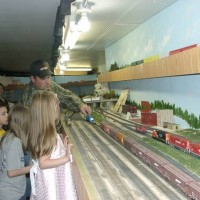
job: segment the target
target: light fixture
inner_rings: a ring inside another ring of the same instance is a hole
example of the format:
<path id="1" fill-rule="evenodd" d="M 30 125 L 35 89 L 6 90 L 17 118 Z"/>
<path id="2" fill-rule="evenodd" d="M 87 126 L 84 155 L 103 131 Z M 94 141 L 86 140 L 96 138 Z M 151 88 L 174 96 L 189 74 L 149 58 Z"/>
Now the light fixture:
<path id="1" fill-rule="evenodd" d="M 81 32 L 85 32 L 89 30 L 90 28 L 90 23 L 88 17 L 88 13 L 91 13 L 92 11 L 91 6 L 93 6 L 95 4 L 86 0 L 76 0 L 76 1 L 71 4 L 71 5 L 75 7 L 75 9 L 71 14 L 69 18 L 69 16 L 65 16 L 65 20 L 63 29 L 64 35 L 63 40 L 63 44 L 65 49 L 73 49 L 81 33 Z"/>
<path id="2" fill-rule="evenodd" d="M 62 70 L 60 70 L 60 74 L 63 75 L 64 73 L 64 71 Z"/>
<path id="3" fill-rule="evenodd" d="M 79 20 L 77 24 L 78 28 L 79 31 L 82 32 L 87 32 L 90 28 L 90 23 L 88 19 L 88 17 L 86 13 L 81 13 L 80 19 Z"/>
<path id="4" fill-rule="evenodd" d="M 68 61 L 69 61 L 69 55 L 67 50 L 63 50 L 62 52 L 61 50 L 60 57 L 60 62 L 62 63 Z"/>
<path id="5" fill-rule="evenodd" d="M 59 67 L 60 70 L 65 71 L 92 71 L 92 68 L 90 67 L 72 67 L 61 65 Z"/>
<path id="6" fill-rule="evenodd" d="M 91 8 L 92 2 L 91 4 L 88 0 L 84 0 L 79 2 L 78 3 L 77 1 L 75 5 L 77 10 L 76 11 L 77 15 L 78 13 L 78 20 L 77 24 L 78 28 L 79 31 L 84 32 L 88 31 L 90 28 L 90 24 L 87 14 L 92 12 Z"/>
<path id="7" fill-rule="evenodd" d="M 63 71 L 92 71 L 92 69 L 90 68 L 83 68 L 85 67 L 81 68 L 77 68 L 73 67 L 71 68 L 67 68 Z"/>
<path id="8" fill-rule="evenodd" d="M 77 15 L 76 14 L 75 20 L 76 18 L 76 22 L 78 29 L 78 31 L 83 32 L 84 32 L 88 31 L 90 27 L 90 23 L 88 17 L 88 13 L 91 13 L 92 11 L 91 6 L 94 5 L 93 3 L 88 1 L 89 0 L 78 0 L 76 1 L 71 5 L 74 5 L 76 7 L 76 11 L 75 11 Z"/>
<path id="9" fill-rule="evenodd" d="M 91 7 L 93 4 L 94 3 L 87 1 L 89 0 L 84 0 L 80 1 L 76 1 L 74 3 L 76 4 L 74 4 L 76 7 L 76 13 L 80 14 L 83 13 L 91 13 L 92 11 Z"/>
<path id="10" fill-rule="evenodd" d="M 70 21 L 70 26 L 69 24 L 68 30 L 65 35 L 63 43 L 64 43 L 64 48 L 67 49 L 73 49 L 80 35 L 80 33 L 77 28 L 77 24 L 76 26 L 75 21 Z"/>

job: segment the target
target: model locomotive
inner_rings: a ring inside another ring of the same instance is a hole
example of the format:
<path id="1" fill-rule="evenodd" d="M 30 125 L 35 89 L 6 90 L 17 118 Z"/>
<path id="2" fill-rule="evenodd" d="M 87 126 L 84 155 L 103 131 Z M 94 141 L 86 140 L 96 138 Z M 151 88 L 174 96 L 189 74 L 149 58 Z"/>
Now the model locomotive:
<path id="1" fill-rule="evenodd" d="M 91 123 L 95 123 L 94 120 L 94 118 L 90 115 L 86 115 L 86 121 L 90 122 Z"/>
<path id="2" fill-rule="evenodd" d="M 184 151 L 194 155 L 200 158 L 200 143 L 197 143 L 193 142 L 190 140 L 181 136 L 167 132 L 159 130 L 153 130 L 152 133 L 152 137 L 163 141 L 167 144 L 169 144 L 169 145 Z"/>

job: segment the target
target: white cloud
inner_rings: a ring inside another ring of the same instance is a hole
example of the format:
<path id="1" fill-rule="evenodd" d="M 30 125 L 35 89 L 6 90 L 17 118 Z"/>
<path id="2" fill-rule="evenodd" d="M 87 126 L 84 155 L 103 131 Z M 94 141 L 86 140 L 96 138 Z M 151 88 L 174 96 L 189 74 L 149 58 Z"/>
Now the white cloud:
<path id="1" fill-rule="evenodd" d="M 153 43 L 154 39 L 149 39 L 149 41 L 148 41 L 146 46 L 144 46 L 144 53 L 147 54 L 153 50 L 153 45 L 154 41 Z"/>
<path id="2" fill-rule="evenodd" d="M 173 33 L 172 28 L 173 27 L 169 28 L 164 36 L 162 41 L 160 43 L 160 49 L 162 49 L 166 47 L 168 45 Z"/>

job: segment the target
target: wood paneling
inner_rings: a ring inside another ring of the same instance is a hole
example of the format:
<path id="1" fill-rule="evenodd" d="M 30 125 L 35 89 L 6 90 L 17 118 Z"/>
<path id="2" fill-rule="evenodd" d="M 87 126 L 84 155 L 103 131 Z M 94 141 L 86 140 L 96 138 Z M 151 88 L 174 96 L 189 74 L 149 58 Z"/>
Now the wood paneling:
<path id="1" fill-rule="evenodd" d="M 139 65 L 128 67 L 118 70 L 101 74 L 98 77 L 98 82 L 102 83 L 103 82 L 110 82 L 119 81 L 134 80 L 138 79 L 155 78 L 160 77 L 177 76 L 184 75 L 199 74 L 200 72 L 200 47 L 196 47 L 179 53 L 150 62 L 141 64 Z"/>

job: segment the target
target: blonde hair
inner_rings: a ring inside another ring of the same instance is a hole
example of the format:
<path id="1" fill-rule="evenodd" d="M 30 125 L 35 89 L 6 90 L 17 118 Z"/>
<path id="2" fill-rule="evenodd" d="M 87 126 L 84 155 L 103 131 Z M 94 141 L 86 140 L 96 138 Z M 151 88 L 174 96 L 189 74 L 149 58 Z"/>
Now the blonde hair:
<path id="1" fill-rule="evenodd" d="M 5 140 L 4 139 L 8 140 L 12 140 L 14 137 L 15 136 L 22 140 L 22 146 L 24 153 L 27 149 L 28 131 L 29 113 L 29 109 L 23 105 L 17 104 L 13 106 L 9 113 L 8 118 L 8 122 L 10 129 L 4 136 L 1 141 Z"/>
<path id="2" fill-rule="evenodd" d="M 58 100 L 56 96 L 56 95 L 51 92 L 43 90 L 39 90 L 33 95 L 32 100 L 32 102 L 30 108 L 30 116 L 29 137 L 29 148 L 31 155 L 33 159 L 38 159 L 40 156 L 49 154 L 52 151 L 56 144 L 56 135 L 57 135 L 55 123 L 59 116 L 59 109 Z"/>

